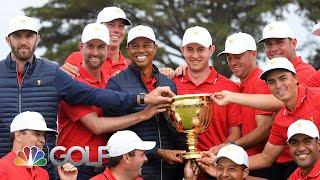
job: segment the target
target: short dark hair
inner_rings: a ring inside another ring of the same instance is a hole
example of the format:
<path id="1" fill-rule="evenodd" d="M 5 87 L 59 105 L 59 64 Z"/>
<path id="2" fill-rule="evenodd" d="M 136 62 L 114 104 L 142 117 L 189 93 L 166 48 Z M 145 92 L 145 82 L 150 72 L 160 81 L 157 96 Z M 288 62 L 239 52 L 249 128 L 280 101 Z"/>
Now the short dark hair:
<path id="1" fill-rule="evenodd" d="M 106 165 L 110 168 L 115 167 L 119 164 L 123 157 L 123 155 L 119 155 L 121 156 L 112 157 L 108 158 L 107 161 Z M 134 150 L 132 151 L 131 151 L 127 153 L 130 157 L 134 157 L 135 155 L 135 150 Z"/>

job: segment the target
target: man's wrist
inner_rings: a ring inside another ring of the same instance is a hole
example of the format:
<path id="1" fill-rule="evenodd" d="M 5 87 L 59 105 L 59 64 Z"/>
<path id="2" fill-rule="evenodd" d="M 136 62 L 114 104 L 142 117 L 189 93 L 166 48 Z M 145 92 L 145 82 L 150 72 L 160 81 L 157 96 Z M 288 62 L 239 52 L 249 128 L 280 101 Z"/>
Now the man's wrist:
<path id="1" fill-rule="evenodd" d="M 137 100 L 138 104 L 145 104 L 145 97 L 146 93 L 139 93 L 137 96 Z"/>

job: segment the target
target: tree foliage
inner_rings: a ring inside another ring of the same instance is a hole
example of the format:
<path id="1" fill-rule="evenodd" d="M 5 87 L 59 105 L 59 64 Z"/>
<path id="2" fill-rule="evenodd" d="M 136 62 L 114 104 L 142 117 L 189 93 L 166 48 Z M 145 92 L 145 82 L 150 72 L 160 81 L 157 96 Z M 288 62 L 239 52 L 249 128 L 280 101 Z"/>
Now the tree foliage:
<path id="1" fill-rule="evenodd" d="M 173 68 L 177 66 L 177 60 L 181 59 L 181 54 L 179 48 L 184 31 L 189 27 L 198 25 L 207 28 L 213 37 L 216 48 L 215 55 L 219 52 L 223 50 L 226 37 L 231 33 L 239 31 L 249 33 L 257 40 L 261 37 L 262 28 L 266 23 L 264 18 L 269 16 L 281 19 L 284 11 L 289 3 L 295 3 L 299 5 L 308 18 L 315 20 L 314 13 L 319 14 L 319 2 L 314 0 L 303 1 L 275 0 L 266 0 L 262 1 L 252 0 L 201 0 L 197 1 L 187 0 L 150 0 L 146 1 L 138 0 L 123 0 L 119 1 L 105 0 L 49 0 L 46 4 L 41 7 L 30 7 L 25 9 L 26 14 L 37 18 L 41 21 L 42 25 L 40 32 L 42 40 L 39 45 L 47 49 L 44 56 L 50 59 L 57 59 L 61 64 L 68 54 L 77 49 L 77 45 L 83 28 L 87 23 L 94 22 L 98 13 L 106 6 L 116 6 L 122 8 L 126 13 L 128 18 L 132 21 L 134 26 L 140 24 L 148 25 L 153 28 L 162 48 L 157 54 L 156 58 L 158 62 Z M 216 59 L 214 56 L 212 63 L 220 73 L 229 76 L 230 72 L 227 67 L 225 61 Z"/>

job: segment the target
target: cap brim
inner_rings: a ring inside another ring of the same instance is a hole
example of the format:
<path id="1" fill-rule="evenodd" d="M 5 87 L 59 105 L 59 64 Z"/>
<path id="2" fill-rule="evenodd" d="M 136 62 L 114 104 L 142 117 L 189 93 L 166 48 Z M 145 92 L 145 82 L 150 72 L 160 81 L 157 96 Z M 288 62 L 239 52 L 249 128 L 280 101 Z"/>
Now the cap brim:
<path id="1" fill-rule="evenodd" d="M 223 55 L 227 54 L 227 52 L 223 51 L 221 52 L 216 56 L 219 57 Z"/>
<path id="2" fill-rule="evenodd" d="M 289 72 L 291 72 L 295 74 L 296 74 L 296 72 L 292 72 L 291 70 L 284 68 L 272 68 L 274 69 L 270 69 L 264 72 L 260 75 L 260 79 L 266 81 L 267 81 L 267 78 L 270 72 L 274 70 L 281 70 L 279 69 L 285 70 Z"/>

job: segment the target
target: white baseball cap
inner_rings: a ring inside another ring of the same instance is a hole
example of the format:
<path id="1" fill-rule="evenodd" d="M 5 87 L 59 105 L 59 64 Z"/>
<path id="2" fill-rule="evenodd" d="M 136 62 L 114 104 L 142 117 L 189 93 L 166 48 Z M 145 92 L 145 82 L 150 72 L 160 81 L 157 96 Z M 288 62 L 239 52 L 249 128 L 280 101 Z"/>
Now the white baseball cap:
<path id="1" fill-rule="evenodd" d="M 288 38 L 295 39 L 295 36 L 291 28 L 287 23 L 280 21 L 275 21 L 277 22 L 273 22 L 265 26 L 265 27 L 263 30 L 263 35 L 262 39 L 259 40 L 258 43 L 262 42 L 267 39 L 272 38 Z"/>
<path id="2" fill-rule="evenodd" d="M 156 44 L 156 38 L 154 32 L 150 27 L 142 25 L 137 25 L 139 26 L 136 26 L 130 29 L 128 33 L 127 41 L 127 45 L 133 40 L 136 38 L 140 37 L 144 37 L 149 39 L 155 42 Z"/>
<path id="3" fill-rule="evenodd" d="M 205 47 L 210 47 L 212 44 L 212 38 L 208 30 L 202 27 L 196 26 L 194 27 L 188 28 L 185 32 L 183 36 L 182 43 L 181 47 L 183 47 L 188 44 L 193 43 L 197 43 Z"/>
<path id="4" fill-rule="evenodd" d="M 10 20 L 9 27 L 7 34 L 8 37 L 11 33 L 21 30 L 28 30 L 33 31 L 37 33 L 38 33 L 38 26 L 37 22 L 33 18 L 25 16 L 19 16 Z"/>
<path id="5" fill-rule="evenodd" d="M 260 75 L 260 79 L 265 80 L 266 82 L 269 73 L 274 70 L 277 69 L 284 69 L 289 71 L 295 74 L 296 74 L 296 71 L 293 65 L 287 58 L 283 57 L 277 57 L 270 59 L 266 59 L 266 68 L 264 72 Z"/>
<path id="6" fill-rule="evenodd" d="M 118 131 L 112 135 L 108 141 L 107 146 L 108 156 L 110 157 L 114 157 L 119 156 L 125 154 L 134 150 L 150 150 L 154 148 L 156 144 L 156 142 L 152 141 L 142 141 L 136 133 L 132 131 L 128 130 L 121 130 L 123 131 Z"/>
<path id="7" fill-rule="evenodd" d="M 320 22 L 319 22 L 313 27 L 313 31 L 312 29 L 314 35 L 320 36 Z"/>
<path id="8" fill-rule="evenodd" d="M 109 35 L 109 31 L 107 27 L 105 25 L 97 23 L 90 23 L 92 24 L 87 24 L 84 29 L 81 38 L 81 42 L 84 43 L 85 43 L 93 39 L 98 39 L 104 42 L 109 45 L 109 39 L 110 39 Z"/>
<path id="9" fill-rule="evenodd" d="M 287 134 L 287 140 L 286 142 L 288 143 L 291 137 L 292 138 L 294 135 L 299 134 L 303 134 L 309 136 L 313 138 L 319 138 L 319 132 L 317 127 L 312 121 L 308 120 L 300 119 L 291 124 L 288 129 Z"/>
<path id="10" fill-rule="evenodd" d="M 44 131 L 57 133 L 58 132 L 52 129 L 49 128 L 48 129 L 44 118 L 40 113 L 36 112 L 26 111 L 19 114 L 14 118 L 10 126 L 10 131 L 11 133 L 16 131 L 23 130 L 31 130 Z"/>
<path id="11" fill-rule="evenodd" d="M 225 50 L 221 52 L 217 55 L 219 57 L 220 55 L 227 54 L 240 54 L 246 51 L 250 50 L 255 51 L 257 50 L 256 43 L 253 37 L 250 35 L 246 33 L 239 32 L 228 36 L 228 37 L 225 42 Z"/>
<path id="12" fill-rule="evenodd" d="M 123 19 L 125 23 L 123 24 L 127 25 L 131 25 L 131 21 L 128 19 L 127 19 L 126 15 L 122 9 L 117 7 L 106 7 L 101 11 L 100 11 L 97 17 L 97 23 L 109 22 L 116 19 Z"/>
<path id="13" fill-rule="evenodd" d="M 219 159 L 224 157 L 229 159 L 235 163 L 239 165 L 244 165 L 247 167 L 249 167 L 248 155 L 245 150 L 241 147 L 233 144 L 229 144 L 223 147 L 219 150 L 217 155 L 215 159 L 215 161 L 216 163 Z"/>

